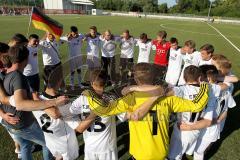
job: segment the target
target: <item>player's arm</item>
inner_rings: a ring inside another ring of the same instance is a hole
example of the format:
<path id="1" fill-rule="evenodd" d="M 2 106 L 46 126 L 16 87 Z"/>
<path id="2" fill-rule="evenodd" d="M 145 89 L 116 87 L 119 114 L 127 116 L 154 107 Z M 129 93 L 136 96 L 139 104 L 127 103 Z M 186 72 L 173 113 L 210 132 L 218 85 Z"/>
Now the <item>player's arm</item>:
<path id="1" fill-rule="evenodd" d="M 213 120 L 206 119 L 202 119 L 192 124 L 188 124 L 183 122 L 179 124 L 179 129 L 185 131 L 198 130 L 209 127 L 210 125 L 211 127 L 212 121 Z"/>
<path id="2" fill-rule="evenodd" d="M 225 119 L 227 116 L 228 111 L 224 111 L 219 117 L 216 122 L 216 123 L 220 124 L 218 123 L 222 123 L 220 122 Z"/>
<path id="3" fill-rule="evenodd" d="M 48 108 L 43 111 L 50 117 L 54 119 L 57 119 L 61 117 L 61 114 L 58 108 L 56 107 L 50 107 L 52 108 Z"/>
<path id="4" fill-rule="evenodd" d="M 170 104 L 169 105 L 170 109 L 174 112 L 199 112 L 204 109 L 205 106 L 207 105 L 209 96 L 208 94 L 209 88 L 207 84 L 206 83 L 202 83 L 200 86 L 200 89 L 198 94 L 193 101 L 188 100 L 174 96 L 169 97 L 165 98 L 164 103 Z"/>
<path id="5" fill-rule="evenodd" d="M 9 105 L 10 103 L 9 102 L 9 98 L 6 94 L 6 93 L 2 84 L 2 82 L 0 82 L 0 102 L 3 104 Z"/>
<path id="6" fill-rule="evenodd" d="M 238 77 L 234 75 L 229 75 L 231 76 L 219 77 L 217 78 L 219 79 L 217 80 L 226 82 L 231 83 L 235 83 L 239 81 L 239 78 Z"/>
<path id="7" fill-rule="evenodd" d="M 226 83 L 218 83 L 219 87 L 220 85 L 221 91 L 227 90 L 229 87 Z"/>
<path id="8" fill-rule="evenodd" d="M 83 121 L 81 121 L 75 130 L 77 132 L 82 133 L 91 126 L 91 125 L 95 120 L 96 116 L 97 115 L 92 112 L 90 112 L 90 115 Z"/>
<path id="9" fill-rule="evenodd" d="M 82 93 L 87 97 L 89 104 L 90 108 L 96 115 L 103 116 L 107 116 L 116 115 L 124 112 L 131 111 L 130 108 L 130 106 L 133 106 L 135 102 L 133 100 L 132 94 L 129 94 L 123 97 L 109 103 L 107 103 L 97 97 L 95 94 L 88 90 L 86 90 Z"/>
<path id="10" fill-rule="evenodd" d="M 16 106 L 16 109 L 19 110 L 24 111 L 28 111 L 41 110 L 49 108 L 53 106 L 58 106 L 63 105 L 70 100 L 65 96 L 61 96 L 55 99 L 51 100 L 31 100 L 27 98 L 27 94 L 26 90 L 22 89 L 18 89 L 14 91 L 13 100 L 15 101 L 11 103 L 11 99 L 10 101 L 11 105 Z M 15 102 L 15 105 L 11 104 Z"/>

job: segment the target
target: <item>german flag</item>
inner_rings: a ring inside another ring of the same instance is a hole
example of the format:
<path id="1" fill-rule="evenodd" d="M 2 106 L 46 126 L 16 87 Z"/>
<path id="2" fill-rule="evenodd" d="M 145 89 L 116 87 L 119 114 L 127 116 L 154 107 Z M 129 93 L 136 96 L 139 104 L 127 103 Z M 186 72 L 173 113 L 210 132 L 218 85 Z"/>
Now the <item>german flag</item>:
<path id="1" fill-rule="evenodd" d="M 44 14 L 35 7 L 33 7 L 32 14 L 32 20 L 33 26 L 37 29 L 45 31 L 51 33 L 55 36 L 58 41 L 63 32 L 63 25 L 51 18 Z"/>

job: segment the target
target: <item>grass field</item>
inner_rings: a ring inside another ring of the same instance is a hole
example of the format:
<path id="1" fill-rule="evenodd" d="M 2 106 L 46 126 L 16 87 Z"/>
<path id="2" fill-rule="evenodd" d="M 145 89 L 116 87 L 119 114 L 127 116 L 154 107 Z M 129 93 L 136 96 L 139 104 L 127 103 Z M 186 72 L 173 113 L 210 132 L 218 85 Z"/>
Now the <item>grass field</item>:
<path id="1" fill-rule="evenodd" d="M 75 25 L 79 27 L 79 32 L 84 33 L 88 32 L 88 27 L 95 24 L 98 28 L 98 31 L 102 33 L 106 29 L 111 29 L 114 35 L 120 35 L 124 29 L 129 29 L 131 33 L 134 37 L 137 37 L 144 32 L 148 34 L 149 38 L 155 38 L 156 31 L 162 30 L 166 30 L 168 34 L 168 38 L 173 37 L 173 36 L 178 38 L 181 46 L 186 40 L 192 39 L 196 41 L 198 50 L 204 43 L 210 43 L 214 45 L 217 53 L 221 53 L 227 56 L 233 62 L 233 70 L 236 75 L 240 76 L 240 66 L 239 61 L 240 57 L 240 53 L 235 49 L 220 35 L 205 23 L 203 22 L 178 21 L 154 19 L 134 18 L 123 17 L 96 16 L 55 16 L 53 17 L 64 25 L 64 34 L 68 33 L 70 25 Z M 217 142 L 209 152 L 208 151 L 207 159 L 220 160 L 238 160 L 240 156 L 240 115 L 240 109 L 237 107 L 230 109 L 225 129 L 221 140 Z M 0 27 L 0 41 L 7 42 L 15 32 L 26 34 L 28 25 L 29 17 L 25 16 L 21 16 L 19 17 L 0 17 L 1 26 Z M 5 130 L 1 126 L 0 131 L 0 160 L 16 159 L 14 152 L 14 149 L 12 141 L 9 137 Z M 227 24 L 211 24 L 215 27 L 233 43 L 240 48 L 240 34 L 239 25 Z M 127 159 L 128 156 L 126 152 L 126 143 L 125 145 L 127 135 L 123 134 L 123 136 L 119 137 L 119 149 L 120 151 L 119 155 L 123 155 L 120 159 Z M 61 47 L 62 62 L 66 61 L 68 56 L 66 44 Z M 36 30 L 31 26 L 30 33 L 36 33 L 43 37 L 44 32 Z M 240 101 L 239 96 L 235 96 L 236 100 L 239 107 Z M 39 65 L 42 69 L 42 63 L 41 56 L 39 56 Z M 36 159 L 41 159 L 38 152 L 34 155 Z M 84 43 L 83 52 L 84 53 L 86 46 Z M 137 57 L 137 49 L 136 51 L 135 57 Z M 79 135 L 79 141 L 82 141 Z"/>

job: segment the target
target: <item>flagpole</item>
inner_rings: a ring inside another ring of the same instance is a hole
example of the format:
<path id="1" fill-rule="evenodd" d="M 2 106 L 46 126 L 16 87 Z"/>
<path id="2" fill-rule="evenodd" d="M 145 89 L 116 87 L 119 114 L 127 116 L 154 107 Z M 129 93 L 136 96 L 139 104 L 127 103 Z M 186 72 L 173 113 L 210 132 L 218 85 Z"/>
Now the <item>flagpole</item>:
<path id="1" fill-rule="evenodd" d="M 27 33 L 27 38 L 29 35 L 30 28 L 31 26 L 32 18 L 33 6 L 31 12 L 30 16 L 28 28 Z"/>

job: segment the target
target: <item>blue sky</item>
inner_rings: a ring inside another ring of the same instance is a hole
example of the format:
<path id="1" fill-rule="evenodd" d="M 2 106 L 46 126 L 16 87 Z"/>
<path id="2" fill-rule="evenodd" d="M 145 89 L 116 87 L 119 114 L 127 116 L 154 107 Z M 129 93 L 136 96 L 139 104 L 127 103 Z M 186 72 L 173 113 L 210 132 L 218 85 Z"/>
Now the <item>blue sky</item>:
<path id="1" fill-rule="evenodd" d="M 168 5 L 168 7 L 170 7 L 176 4 L 176 1 L 174 0 L 158 0 L 160 4 L 165 3 L 169 4 Z"/>

